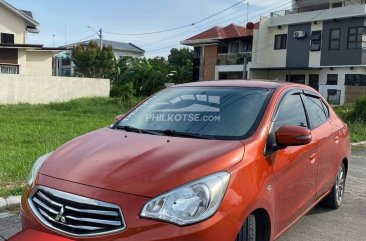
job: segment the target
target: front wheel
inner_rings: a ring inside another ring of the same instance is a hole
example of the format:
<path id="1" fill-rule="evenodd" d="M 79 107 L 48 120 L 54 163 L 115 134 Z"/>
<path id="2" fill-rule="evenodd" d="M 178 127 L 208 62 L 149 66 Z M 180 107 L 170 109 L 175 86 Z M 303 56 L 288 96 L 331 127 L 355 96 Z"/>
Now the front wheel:
<path id="1" fill-rule="evenodd" d="M 252 213 L 247 219 L 240 232 L 236 240 L 237 241 L 256 241 L 256 219 L 254 215 Z"/>
<path id="2" fill-rule="evenodd" d="M 340 167 L 337 175 L 336 182 L 332 189 L 332 190 L 324 200 L 323 203 L 326 207 L 333 209 L 338 209 L 341 205 L 343 201 L 345 189 L 346 179 L 346 170 L 344 164 L 342 163 L 341 167 Z"/>

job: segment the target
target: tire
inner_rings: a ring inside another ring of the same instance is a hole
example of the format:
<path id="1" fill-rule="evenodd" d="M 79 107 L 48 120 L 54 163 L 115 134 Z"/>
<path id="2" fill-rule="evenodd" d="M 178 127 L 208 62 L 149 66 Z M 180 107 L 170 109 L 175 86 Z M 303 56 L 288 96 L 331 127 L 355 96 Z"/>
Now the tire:
<path id="1" fill-rule="evenodd" d="M 340 167 L 337 175 L 336 182 L 333 187 L 331 192 L 325 198 L 322 203 L 326 207 L 332 209 L 338 209 L 342 204 L 344 197 L 345 188 L 346 180 L 346 170 L 344 164 L 342 163 L 341 167 Z"/>
<path id="2" fill-rule="evenodd" d="M 254 215 L 252 213 L 247 219 L 245 222 L 245 223 L 241 229 L 238 236 L 237 235 L 236 241 L 256 241 L 256 219 Z"/>

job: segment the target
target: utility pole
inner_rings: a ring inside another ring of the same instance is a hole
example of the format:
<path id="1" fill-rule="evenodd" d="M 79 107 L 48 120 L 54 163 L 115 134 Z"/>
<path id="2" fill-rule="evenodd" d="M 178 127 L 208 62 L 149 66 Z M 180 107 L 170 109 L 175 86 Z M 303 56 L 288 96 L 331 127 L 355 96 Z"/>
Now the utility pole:
<path id="1" fill-rule="evenodd" d="M 64 28 L 65 34 L 65 45 L 67 45 L 67 24 L 65 24 L 65 30 Z"/>
<path id="2" fill-rule="evenodd" d="M 99 31 L 100 44 L 100 48 L 102 51 L 103 45 L 103 32 L 102 27 Z"/>
<path id="3" fill-rule="evenodd" d="M 91 26 L 87 26 L 87 27 L 97 34 L 98 38 L 99 36 L 100 44 L 100 48 L 102 51 L 103 45 L 103 31 L 102 27 L 99 31 L 94 30 Z"/>
<path id="4" fill-rule="evenodd" d="M 244 57 L 243 70 L 243 79 L 246 80 L 248 76 L 247 75 L 248 55 L 248 50 L 246 45 L 243 56 Z M 249 2 L 247 2 L 247 25 L 249 22 Z"/>
<path id="5" fill-rule="evenodd" d="M 247 50 L 245 50 L 244 54 L 243 58 L 244 56 L 243 71 L 243 79 L 246 80 L 247 78 L 247 63 L 248 65 L 247 60 L 247 54 L 248 54 Z"/>
<path id="6" fill-rule="evenodd" d="M 249 21 L 249 2 L 247 2 L 247 24 Z"/>

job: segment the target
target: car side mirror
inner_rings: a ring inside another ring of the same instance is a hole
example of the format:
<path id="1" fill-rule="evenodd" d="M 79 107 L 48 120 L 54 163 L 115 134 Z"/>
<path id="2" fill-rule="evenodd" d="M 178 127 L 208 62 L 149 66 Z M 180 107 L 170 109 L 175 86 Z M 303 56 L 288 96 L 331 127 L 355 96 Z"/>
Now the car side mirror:
<path id="1" fill-rule="evenodd" d="M 277 130 L 276 135 L 276 142 L 278 146 L 299 146 L 309 144 L 312 140 L 312 135 L 310 130 L 306 128 L 297 126 L 283 126 Z"/>

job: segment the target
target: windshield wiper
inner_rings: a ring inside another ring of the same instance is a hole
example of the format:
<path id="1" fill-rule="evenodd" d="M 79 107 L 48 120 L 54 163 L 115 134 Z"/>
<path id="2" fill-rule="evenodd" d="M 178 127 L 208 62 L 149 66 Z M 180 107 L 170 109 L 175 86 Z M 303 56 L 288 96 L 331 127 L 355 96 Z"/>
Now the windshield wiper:
<path id="1" fill-rule="evenodd" d="M 208 136 L 204 136 L 200 134 L 194 133 L 178 132 L 174 130 L 167 129 L 167 130 L 161 132 L 164 134 L 168 136 L 177 137 L 184 137 L 200 139 L 215 139 L 214 137 Z"/>
<path id="2" fill-rule="evenodd" d="M 143 134 L 160 135 L 161 135 L 161 133 L 154 131 L 147 130 L 143 129 L 136 128 L 131 126 L 116 126 L 115 129 L 120 130 L 124 130 L 128 132 L 133 132 Z"/>

